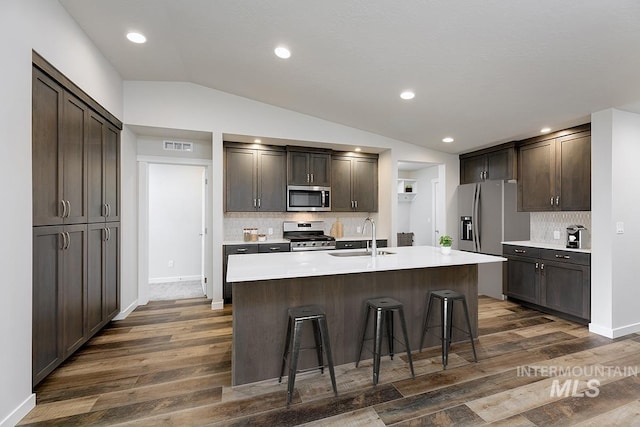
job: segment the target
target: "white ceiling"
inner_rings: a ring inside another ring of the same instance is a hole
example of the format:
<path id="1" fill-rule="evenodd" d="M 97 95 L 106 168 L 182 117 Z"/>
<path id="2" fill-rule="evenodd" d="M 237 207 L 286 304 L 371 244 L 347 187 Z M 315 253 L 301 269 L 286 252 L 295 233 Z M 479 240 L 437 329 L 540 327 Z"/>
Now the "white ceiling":
<path id="1" fill-rule="evenodd" d="M 590 121 L 590 113 L 611 107 L 640 112 L 640 0 L 321 0 L 59 0 L 126 80 L 187 81 L 412 143 L 454 153 L 535 135 L 544 125 L 557 129 Z M 149 42 L 137 46 L 125 40 L 125 33 L 134 29 L 144 33 Z M 281 60 L 273 55 L 275 45 L 285 44 L 293 51 L 290 60 Z M 408 87 L 416 92 L 415 100 L 402 101 L 398 94 Z M 456 141 L 447 145 L 440 140 L 449 135 Z"/>

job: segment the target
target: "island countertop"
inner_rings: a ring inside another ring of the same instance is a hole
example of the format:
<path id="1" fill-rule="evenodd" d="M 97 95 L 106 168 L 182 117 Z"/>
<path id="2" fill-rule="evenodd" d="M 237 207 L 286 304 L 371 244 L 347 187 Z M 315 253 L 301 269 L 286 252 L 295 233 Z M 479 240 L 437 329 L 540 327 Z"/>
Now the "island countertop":
<path id="1" fill-rule="evenodd" d="M 355 250 L 310 251 L 254 254 L 233 255 L 229 256 L 227 272 L 227 281 L 234 283 L 264 280 L 334 275 L 438 267 L 499 262 L 504 262 L 507 258 L 454 250 L 448 255 L 441 254 L 439 247 L 425 246 L 413 246 L 409 247 L 393 247 L 380 249 L 393 253 L 388 255 L 379 255 L 374 258 L 370 256 L 354 256 L 342 257 L 330 255 L 333 253 L 350 252 Z"/>

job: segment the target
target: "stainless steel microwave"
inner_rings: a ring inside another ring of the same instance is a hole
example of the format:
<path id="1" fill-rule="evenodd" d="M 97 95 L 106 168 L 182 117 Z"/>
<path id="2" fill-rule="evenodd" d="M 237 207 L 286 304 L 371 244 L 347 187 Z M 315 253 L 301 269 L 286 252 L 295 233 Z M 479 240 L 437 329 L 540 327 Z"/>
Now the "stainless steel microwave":
<path id="1" fill-rule="evenodd" d="M 312 186 L 297 186 L 289 185 L 287 188 L 287 211 L 330 211 L 331 209 L 330 187 Z"/>

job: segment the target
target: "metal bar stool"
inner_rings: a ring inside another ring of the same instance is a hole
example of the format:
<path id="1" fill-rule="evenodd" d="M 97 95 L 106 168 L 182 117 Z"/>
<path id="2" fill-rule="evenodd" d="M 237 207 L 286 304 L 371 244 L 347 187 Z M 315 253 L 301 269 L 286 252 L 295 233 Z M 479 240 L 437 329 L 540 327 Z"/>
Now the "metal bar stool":
<path id="1" fill-rule="evenodd" d="M 450 290 L 439 290 L 430 292 L 427 298 L 427 305 L 420 345 L 420 351 L 422 351 L 425 336 L 429 328 L 429 320 L 434 299 L 440 299 L 441 303 L 441 325 L 435 326 L 441 326 L 442 358 L 443 368 L 446 369 L 448 361 L 448 353 L 451 343 L 453 324 L 453 306 L 455 301 L 461 301 L 465 316 L 467 327 L 466 331 L 455 326 L 455 328 L 467 334 L 470 340 L 474 357 L 474 361 L 477 362 L 477 357 L 473 338 L 472 336 L 471 327 L 465 295 L 461 293 Z"/>
<path id="2" fill-rule="evenodd" d="M 376 314 L 373 320 L 374 335 L 373 342 L 373 353 L 374 357 L 373 374 L 373 384 L 377 385 L 379 377 L 380 362 L 382 342 L 385 326 L 387 331 L 389 353 L 392 360 L 394 355 L 393 316 L 394 312 L 398 313 L 401 323 L 405 346 L 411 372 L 413 378 L 415 378 L 406 324 L 403 309 L 403 304 L 398 301 L 391 298 L 384 297 L 366 300 L 366 312 L 362 329 L 362 338 L 355 367 L 358 367 L 362 352 L 371 309 L 375 310 Z"/>
<path id="3" fill-rule="evenodd" d="M 287 406 L 289 406 L 293 395 L 299 352 L 308 348 L 301 348 L 301 336 L 303 323 L 311 320 L 313 328 L 315 343 L 315 348 L 318 360 L 318 366 L 311 369 L 319 369 L 324 374 L 323 348 L 326 355 L 329 370 L 334 393 L 337 397 L 337 390 L 332 356 L 328 331 L 325 312 L 318 305 L 307 306 L 297 307 L 288 309 L 288 322 L 287 331 L 282 360 L 279 382 L 280 383 L 284 374 L 286 363 L 289 355 L 291 355 L 289 362 L 288 385 L 287 396 Z"/>

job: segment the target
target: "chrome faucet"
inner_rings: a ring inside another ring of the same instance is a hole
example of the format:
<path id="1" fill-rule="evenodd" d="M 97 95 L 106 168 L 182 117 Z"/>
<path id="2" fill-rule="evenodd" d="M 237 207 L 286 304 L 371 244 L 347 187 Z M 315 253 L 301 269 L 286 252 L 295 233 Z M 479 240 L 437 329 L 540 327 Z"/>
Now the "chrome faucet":
<path id="1" fill-rule="evenodd" d="M 367 221 L 371 222 L 372 236 L 371 251 L 372 257 L 376 257 L 377 255 L 376 231 L 376 228 L 374 220 L 370 217 L 367 217 L 364 222 L 362 230 L 362 234 L 364 234 Z M 368 242 L 367 245 L 368 247 Z"/>

